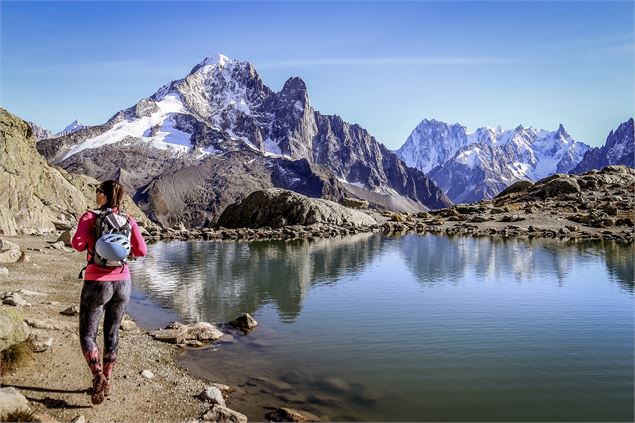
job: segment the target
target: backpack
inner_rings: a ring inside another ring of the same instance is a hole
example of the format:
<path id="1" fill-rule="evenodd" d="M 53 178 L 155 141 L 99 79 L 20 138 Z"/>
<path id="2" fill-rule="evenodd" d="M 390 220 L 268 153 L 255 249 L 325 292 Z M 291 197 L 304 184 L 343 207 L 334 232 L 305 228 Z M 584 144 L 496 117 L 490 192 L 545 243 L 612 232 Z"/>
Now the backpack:
<path id="1" fill-rule="evenodd" d="M 90 210 L 96 217 L 95 221 L 94 238 L 95 242 L 88 251 L 91 257 L 87 264 L 96 264 L 103 267 L 122 267 L 122 273 L 127 260 L 126 254 L 119 259 L 115 260 L 111 258 L 104 257 L 98 252 L 105 244 L 106 246 L 114 240 L 119 244 L 115 244 L 130 253 L 131 226 L 129 218 L 121 211 L 117 212 L 109 208 L 104 210 Z M 84 271 L 87 267 L 86 265 L 80 272 L 79 277 L 81 279 Z"/>

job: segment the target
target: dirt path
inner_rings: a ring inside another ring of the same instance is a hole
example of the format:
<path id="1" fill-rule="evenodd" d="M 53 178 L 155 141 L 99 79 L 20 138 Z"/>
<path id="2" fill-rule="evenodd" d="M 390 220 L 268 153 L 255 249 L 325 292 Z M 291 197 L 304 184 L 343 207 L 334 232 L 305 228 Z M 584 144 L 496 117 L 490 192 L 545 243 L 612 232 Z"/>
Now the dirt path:
<path id="1" fill-rule="evenodd" d="M 52 347 L 44 352 L 34 354 L 35 361 L 1 377 L 2 386 L 13 386 L 28 398 L 36 411 L 45 413 L 60 421 L 69 421 L 80 415 L 93 422 L 116 422 L 185 421 L 199 418 L 210 406 L 195 397 L 209 382 L 193 378 L 184 370 L 176 366 L 175 359 L 181 350 L 176 346 L 155 341 L 144 330 L 120 331 L 120 344 L 119 359 L 114 369 L 112 394 L 100 406 L 92 406 L 88 392 L 92 379 L 80 350 L 78 332 L 78 317 L 63 316 L 59 312 L 73 305 L 78 306 L 82 282 L 76 277 L 84 262 L 83 254 L 46 248 L 55 237 L 20 236 L 5 238 L 17 244 L 28 254 L 29 261 L 6 265 L 10 272 L 9 276 L 0 276 L 0 292 L 26 290 L 45 295 L 19 294 L 33 306 L 24 308 L 25 317 L 45 322 L 58 329 L 30 329 L 44 338 L 53 337 Z M 149 381 L 140 374 L 143 370 L 149 370 L 156 376 Z"/>

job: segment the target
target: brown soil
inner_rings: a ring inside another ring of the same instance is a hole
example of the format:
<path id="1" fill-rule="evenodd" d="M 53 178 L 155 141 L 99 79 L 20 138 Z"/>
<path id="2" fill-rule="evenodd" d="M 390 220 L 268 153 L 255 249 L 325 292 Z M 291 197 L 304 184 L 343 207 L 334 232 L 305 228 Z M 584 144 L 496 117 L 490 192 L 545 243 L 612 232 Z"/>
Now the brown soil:
<path id="1" fill-rule="evenodd" d="M 175 364 L 175 359 L 182 350 L 176 346 L 155 341 L 144 330 L 120 331 L 120 343 L 119 358 L 114 370 L 112 394 L 99 406 L 91 405 L 89 390 L 92 378 L 80 349 L 78 333 L 78 318 L 60 315 L 61 311 L 72 305 L 78 306 L 82 282 L 77 276 L 85 261 L 83 254 L 46 248 L 53 237 L 19 236 L 5 238 L 19 245 L 28 255 L 29 261 L 6 265 L 10 272 L 9 276 L 0 276 L 0 291 L 18 291 L 22 289 L 41 293 L 46 295 L 20 295 L 33 306 L 24 308 L 25 317 L 51 321 L 59 330 L 30 329 L 45 338 L 54 337 L 53 345 L 48 351 L 34 354 L 33 363 L 1 376 L 2 386 L 13 386 L 29 399 L 35 411 L 62 421 L 69 421 L 80 415 L 93 422 L 117 422 L 182 421 L 197 419 L 211 406 L 195 397 L 209 382 L 194 378 Z M 147 368 L 156 376 L 150 380 L 145 379 L 140 373 Z M 226 404 L 232 408 L 231 399 Z"/>

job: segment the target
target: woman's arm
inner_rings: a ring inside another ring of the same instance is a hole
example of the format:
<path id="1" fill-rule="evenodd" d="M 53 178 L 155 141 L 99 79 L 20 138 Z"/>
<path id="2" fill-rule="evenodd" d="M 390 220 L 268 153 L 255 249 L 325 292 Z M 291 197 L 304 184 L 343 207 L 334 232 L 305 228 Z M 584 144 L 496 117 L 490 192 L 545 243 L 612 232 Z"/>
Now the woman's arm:
<path id="1" fill-rule="evenodd" d="M 147 253 L 147 247 L 145 241 L 142 236 L 139 229 L 138 225 L 132 216 L 129 216 L 131 228 L 131 254 L 135 257 L 144 257 Z"/>
<path id="2" fill-rule="evenodd" d="M 80 252 L 85 250 L 87 248 L 87 244 L 92 225 L 91 224 L 94 218 L 91 212 L 85 212 L 81 217 L 78 223 L 77 229 L 72 239 L 71 244 L 74 249 Z"/>

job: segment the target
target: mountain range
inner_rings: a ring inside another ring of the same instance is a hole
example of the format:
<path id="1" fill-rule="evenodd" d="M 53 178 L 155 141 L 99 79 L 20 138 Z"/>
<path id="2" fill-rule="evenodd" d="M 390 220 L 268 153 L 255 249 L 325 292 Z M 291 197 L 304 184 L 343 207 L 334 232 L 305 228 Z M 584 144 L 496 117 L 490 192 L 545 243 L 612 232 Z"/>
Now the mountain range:
<path id="1" fill-rule="evenodd" d="M 322 115 L 311 106 L 305 83 L 298 77 L 290 77 L 279 92 L 274 92 L 264 84 L 252 64 L 217 55 L 196 65 L 186 77 L 169 83 L 131 107 L 117 112 L 104 124 L 84 128 L 37 142 L 38 151 L 50 162 L 72 172 L 81 173 L 100 179 L 117 178 L 123 182 L 149 217 L 166 225 L 181 223 L 192 226 L 203 226 L 214 220 L 227 205 L 241 199 L 253 190 L 272 187 L 285 188 L 311 196 L 340 199 L 346 196 L 360 198 L 380 207 L 406 211 L 418 211 L 446 206 L 452 203 L 422 171 L 408 167 L 394 154 L 359 125 L 347 123 L 337 115 Z"/>
<path id="2" fill-rule="evenodd" d="M 609 164 L 625 164 L 633 167 L 633 128 L 632 119 L 622 125 L 610 135 L 605 147 L 593 149 L 587 144 L 574 140 L 567 132 L 562 124 L 555 131 L 519 126 L 508 131 L 500 127 L 495 128 L 483 127 L 469 134 L 465 126 L 425 119 L 412 132 L 404 144 L 396 153 L 407 165 L 424 171 L 454 203 L 468 203 L 495 196 L 508 186 L 520 180 L 536 181 L 556 173 L 582 172 L 594 168 L 599 169 Z"/>

